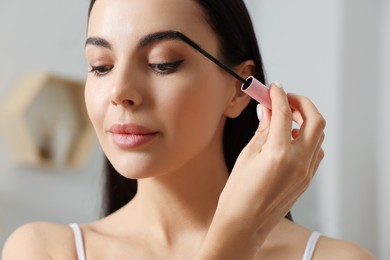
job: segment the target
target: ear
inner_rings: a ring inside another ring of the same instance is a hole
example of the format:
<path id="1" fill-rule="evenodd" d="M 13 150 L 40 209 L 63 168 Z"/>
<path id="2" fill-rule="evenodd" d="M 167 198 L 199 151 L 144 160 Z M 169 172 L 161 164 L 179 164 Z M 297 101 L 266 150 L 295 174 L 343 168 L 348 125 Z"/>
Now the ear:
<path id="1" fill-rule="evenodd" d="M 248 95 L 241 91 L 242 82 L 237 79 L 234 79 L 234 90 L 225 111 L 225 115 L 230 118 L 237 118 L 249 103 L 251 99 Z M 254 74 L 254 60 L 247 60 L 234 67 L 236 73 L 245 79 L 250 76 Z"/>

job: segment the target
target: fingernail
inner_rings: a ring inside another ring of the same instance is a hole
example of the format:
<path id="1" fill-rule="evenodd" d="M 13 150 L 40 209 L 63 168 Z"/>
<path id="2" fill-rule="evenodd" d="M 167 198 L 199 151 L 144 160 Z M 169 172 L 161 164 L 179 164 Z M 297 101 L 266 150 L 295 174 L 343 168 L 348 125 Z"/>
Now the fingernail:
<path id="1" fill-rule="evenodd" d="M 283 89 L 283 88 L 282 84 L 277 81 L 273 81 L 272 84 L 279 88 Z"/>
<path id="2" fill-rule="evenodd" d="M 256 111 L 259 122 L 263 117 L 263 110 L 261 105 L 259 103 L 256 108 Z"/>

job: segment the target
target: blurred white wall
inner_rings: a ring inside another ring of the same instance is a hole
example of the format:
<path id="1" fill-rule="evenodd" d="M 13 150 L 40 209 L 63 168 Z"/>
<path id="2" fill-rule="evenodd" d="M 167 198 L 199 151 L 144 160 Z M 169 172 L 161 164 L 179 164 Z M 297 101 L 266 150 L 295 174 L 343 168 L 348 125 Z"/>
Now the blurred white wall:
<path id="1" fill-rule="evenodd" d="M 0 0 L 0 102 L 4 101 L 19 77 L 24 73 L 34 71 L 47 71 L 77 79 L 84 79 L 87 70 L 87 66 L 84 60 L 84 47 L 86 28 L 86 14 L 89 1 L 70 0 L 66 1 L 40 0 L 35 1 L 15 0 Z M 62 223 L 90 221 L 97 218 L 100 212 L 101 160 L 102 156 L 97 144 L 85 165 L 77 169 L 59 169 L 41 168 L 33 169 L 14 165 L 6 148 L 6 140 L 0 135 L 0 225 L 3 229 L 0 233 L 0 249 L 9 233 L 22 224 L 33 221 L 53 221 Z"/>
<path id="2" fill-rule="evenodd" d="M 390 250 L 389 246 L 390 238 L 390 172 L 390 158 L 389 154 L 390 140 L 390 114 L 390 86 L 390 5 L 390 1 L 388 0 L 381 3 L 380 30 L 380 43 L 379 47 L 380 53 L 380 77 L 379 104 L 379 109 L 378 118 L 379 124 L 376 131 L 378 135 L 377 139 L 379 146 L 378 152 L 379 162 L 378 169 L 377 190 L 378 200 L 376 204 L 378 208 L 378 223 L 377 230 L 379 235 L 378 238 L 378 245 L 381 259 L 390 259 Z"/>
<path id="3" fill-rule="evenodd" d="M 246 0 L 254 20 L 269 82 L 276 80 L 282 83 L 287 91 L 306 95 L 312 99 L 327 119 L 326 140 L 324 146 L 326 157 L 312 185 L 293 210 L 296 222 L 332 236 L 354 241 L 374 252 L 381 259 L 390 259 L 390 248 L 386 245 L 390 240 L 390 195 L 387 188 L 390 184 L 390 162 L 387 155 L 390 139 L 388 135 L 390 128 L 389 118 L 390 106 L 387 100 L 390 96 L 389 86 L 390 50 L 390 0 L 330 0 L 326 1 L 298 0 L 294 1 L 278 0 Z M 84 41 L 88 0 L 81 1 L 71 0 L 67 1 L 39 0 L 30 2 L 19 0 L 0 1 L 0 46 L 2 61 L 0 67 L 0 102 L 4 99 L 19 75 L 27 71 L 48 70 L 72 77 L 83 78 L 87 69 L 84 60 Z M 98 147 L 84 167 L 73 170 L 32 169 L 17 167 L 10 162 L 4 143 L 0 136 L 0 222 L 4 227 L 4 231 L 0 236 L 0 246 L 12 230 L 23 223 L 38 220 L 46 220 L 64 223 L 89 221 L 98 217 L 100 198 L 101 151 Z"/>

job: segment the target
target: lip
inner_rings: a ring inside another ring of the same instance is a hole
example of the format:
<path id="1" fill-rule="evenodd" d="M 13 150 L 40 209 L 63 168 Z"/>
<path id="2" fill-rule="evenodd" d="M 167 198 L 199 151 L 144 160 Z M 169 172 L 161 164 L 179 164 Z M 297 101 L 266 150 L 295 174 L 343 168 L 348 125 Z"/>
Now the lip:
<path id="1" fill-rule="evenodd" d="M 110 127 L 108 132 L 112 134 L 112 138 L 113 142 L 121 148 L 129 149 L 132 148 L 137 148 L 142 146 L 148 143 L 154 139 L 158 134 L 158 132 L 139 125 L 133 124 L 115 124 Z"/>

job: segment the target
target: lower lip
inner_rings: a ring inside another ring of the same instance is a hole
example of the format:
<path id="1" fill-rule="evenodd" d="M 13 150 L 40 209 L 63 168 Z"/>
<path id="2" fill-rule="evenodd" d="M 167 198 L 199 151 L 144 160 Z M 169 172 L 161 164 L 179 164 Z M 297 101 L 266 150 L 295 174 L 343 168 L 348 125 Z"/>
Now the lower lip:
<path id="1" fill-rule="evenodd" d="M 126 134 L 114 134 L 113 132 L 112 136 L 114 143 L 119 146 L 119 147 L 128 149 L 133 148 L 137 148 L 142 146 L 148 143 L 154 139 L 157 135 L 157 133 L 147 134 L 142 135 Z"/>

